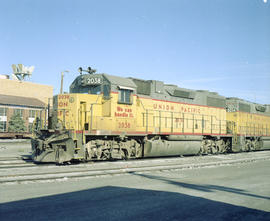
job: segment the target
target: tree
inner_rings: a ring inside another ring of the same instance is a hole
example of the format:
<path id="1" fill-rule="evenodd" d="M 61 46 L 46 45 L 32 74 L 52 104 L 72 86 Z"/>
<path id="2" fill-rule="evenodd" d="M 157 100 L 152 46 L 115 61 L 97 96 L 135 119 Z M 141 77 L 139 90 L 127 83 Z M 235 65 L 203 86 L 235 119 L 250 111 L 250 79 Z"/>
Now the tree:
<path id="1" fill-rule="evenodd" d="M 26 130 L 25 122 L 24 121 L 20 115 L 18 114 L 14 114 L 10 119 L 8 128 L 8 132 L 25 132 Z"/>

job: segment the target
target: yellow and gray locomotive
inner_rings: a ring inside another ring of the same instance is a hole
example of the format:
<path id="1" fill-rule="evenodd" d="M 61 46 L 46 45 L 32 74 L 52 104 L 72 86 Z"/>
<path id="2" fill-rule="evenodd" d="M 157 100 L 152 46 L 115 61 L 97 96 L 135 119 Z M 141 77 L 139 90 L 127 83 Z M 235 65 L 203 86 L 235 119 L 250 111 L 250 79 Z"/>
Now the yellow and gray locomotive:
<path id="1" fill-rule="evenodd" d="M 237 98 L 226 98 L 214 92 L 181 88 L 175 85 L 165 84 L 161 81 L 119 77 L 106 74 L 96 74 L 94 69 L 89 68 L 85 74 L 80 68 L 80 74 L 73 82 L 70 87 L 70 93 L 56 95 L 53 99 L 53 107 L 47 128 L 39 130 L 32 140 L 33 160 L 37 162 L 51 162 L 62 163 L 77 160 L 96 160 L 119 159 L 166 156 L 208 154 L 270 149 L 270 105 L 260 105 L 244 101 Z"/>

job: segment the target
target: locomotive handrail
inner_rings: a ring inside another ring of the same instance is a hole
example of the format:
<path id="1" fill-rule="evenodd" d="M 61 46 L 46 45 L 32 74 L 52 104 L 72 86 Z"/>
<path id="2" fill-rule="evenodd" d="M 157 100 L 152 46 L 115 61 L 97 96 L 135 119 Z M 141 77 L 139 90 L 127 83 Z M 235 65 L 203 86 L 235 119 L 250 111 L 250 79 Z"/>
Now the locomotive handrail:
<path id="1" fill-rule="evenodd" d="M 267 136 L 269 135 L 267 125 L 264 129 L 264 126 L 259 124 L 255 124 L 251 126 L 239 126 L 239 130 L 240 134 L 244 134 L 246 136 Z"/>
<path id="2" fill-rule="evenodd" d="M 150 127 L 157 128 L 159 133 L 163 133 L 161 128 L 169 128 L 168 123 L 168 118 L 170 122 L 170 131 L 172 134 L 176 128 L 177 130 L 179 122 L 182 128 L 180 132 L 185 133 L 187 129 L 195 135 L 195 130 L 199 130 L 199 125 L 201 125 L 201 130 L 202 134 L 207 130 L 209 130 L 209 133 L 213 133 L 214 130 L 219 132 L 221 135 L 223 130 L 225 135 L 226 131 L 226 120 L 218 119 L 217 116 L 204 114 L 188 113 L 178 112 L 174 111 L 160 110 L 146 109 L 146 111 L 141 113 L 143 118 L 142 124 L 143 123 L 142 127 L 145 127 L 146 132 L 148 132 Z M 152 120 L 150 122 L 149 119 L 150 114 L 152 116 Z M 178 122 L 175 127 L 173 122 Z M 170 113 L 170 116 L 167 114 Z M 152 121 L 152 125 L 150 124 Z M 188 122 L 192 122 L 191 124 Z M 199 124 L 197 123 L 202 122 Z M 165 117 L 164 115 L 165 112 Z"/>

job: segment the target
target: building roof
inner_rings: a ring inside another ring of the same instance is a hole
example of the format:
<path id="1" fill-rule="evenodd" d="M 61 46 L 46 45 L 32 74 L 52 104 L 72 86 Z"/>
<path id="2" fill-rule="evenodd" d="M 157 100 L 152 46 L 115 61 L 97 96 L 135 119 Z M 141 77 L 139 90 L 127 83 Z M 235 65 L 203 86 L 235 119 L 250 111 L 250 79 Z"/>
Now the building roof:
<path id="1" fill-rule="evenodd" d="M 2 105 L 17 106 L 32 107 L 36 107 L 43 108 L 47 105 L 45 103 L 35 98 L 24 97 L 16 96 L 6 95 L 0 94 L 0 104 Z"/>
<path id="2" fill-rule="evenodd" d="M 0 77 L 0 94 L 5 95 L 15 96 L 31 98 L 35 98 L 39 100 L 40 100 L 46 104 L 48 104 L 49 99 L 53 99 L 53 88 L 52 86 L 39 84 L 27 81 L 22 81 L 7 79 L 1 79 Z"/>

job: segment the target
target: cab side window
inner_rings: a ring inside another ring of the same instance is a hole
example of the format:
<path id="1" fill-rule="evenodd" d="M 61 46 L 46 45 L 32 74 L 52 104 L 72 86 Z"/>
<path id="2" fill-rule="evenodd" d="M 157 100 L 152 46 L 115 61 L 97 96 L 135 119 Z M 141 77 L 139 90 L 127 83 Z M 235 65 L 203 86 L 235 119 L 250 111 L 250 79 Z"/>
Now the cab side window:
<path id="1" fill-rule="evenodd" d="M 119 89 L 119 103 L 130 104 L 132 104 L 132 99 L 131 94 L 132 96 L 132 90 L 126 89 Z"/>

